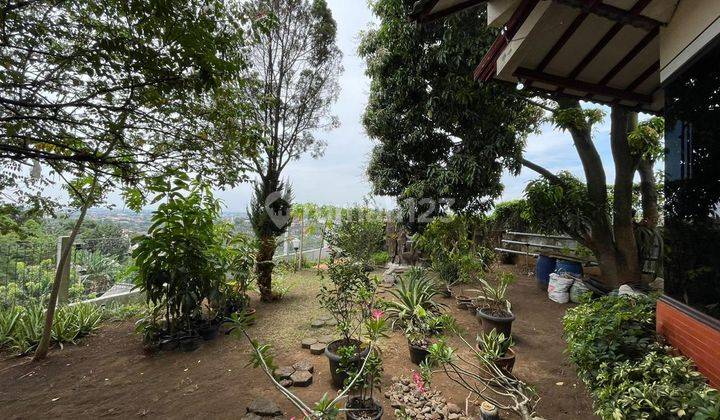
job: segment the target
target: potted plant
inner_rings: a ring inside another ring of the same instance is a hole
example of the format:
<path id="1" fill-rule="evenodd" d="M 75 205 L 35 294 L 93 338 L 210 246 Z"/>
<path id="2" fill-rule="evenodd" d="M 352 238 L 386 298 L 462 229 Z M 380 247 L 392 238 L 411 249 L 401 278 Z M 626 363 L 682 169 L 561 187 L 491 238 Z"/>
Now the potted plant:
<path id="1" fill-rule="evenodd" d="M 340 349 L 345 348 L 344 353 L 349 362 L 358 364 L 368 355 L 369 347 L 363 343 L 360 336 L 363 324 L 371 315 L 377 282 L 370 278 L 362 262 L 349 258 L 336 260 L 329 265 L 327 273 L 330 279 L 329 284 L 324 284 L 318 296 L 322 307 L 326 309 L 335 319 L 341 338 L 328 344 L 325 350 L 325 354 L 328 358 L 333 385 L 340 389 L 348 376 L 347 370 L 340 368 L 340 363 L 342 356 Z M 352 355 L 348 355 L 348 349 L 352 349 Z"/>
<path id="2" fill-rule="evenodd" d="M 382 418 L 383 412 L 382 406 L 374 397 L 374 390 L 380 388 L 381 375 L 383 370 L 380 350 L 375 346 L 371 346 L 369 353 L 363 363 L 357 363 L 354 358 L 355 350 L 351 347 L 343 347 L 339 349 L 341 357 L 340 367 L 346 371 L 348 375 L 343 384 L 349 394 L 345 407 L 346 419 L 351 420 L 366 420 L 371 419 L 376 420 Z M 376 343 L 381 337 L 386 337 L 387 323 L 381 310 L 372 310 L 372 315 L 365 323 L 365 336 L 369 343 Z"/>
<path id="3" fill-rule="evenodd" d="M 429 348 L 434 338 L 443 333 L 448 328 L 448 325 L 454 323 L 454 318 L 450 315 L 446 314 L 440 315 L 429 314 L 421 308 L 418 308 L 416 314 L 408 324 L 405 330 L 405 334 L 408 341 L 408 345 L 411 361 L 417 365 L 421 365 L 425 360 L 429 352 Z"/>
<path id="4" fill-rule="evenodd" d="M 497 286 L 493 287 L 485 280 L 481 278 L 482 290 L 475 290 L 480 293 L 474 301 L 477 308 L 476 312 L 478 319 L 482 323 L 482 328 L 485 333 L 489 333 L 494 330 L 505 335 L 507 338 L 511 336 L 512 323 L 515 317 L 511 310 L 511 305 L 506 296 L 508 286 L 515 281 L 515 276 L 510 273 L 502 273 L 498 282 Z"/>
<path id="5" fill-rule="evenodd" d="M 499 333 L 495 330 L 488 333 L 483 333 L 478 336 L 478 349 L 496 365 L 499 369 L 508 374 L 512 372 L 515 362 L 515 352 L 513 348 L 514 344 L 512 337 L 506 337 L 503 333 Z"/>

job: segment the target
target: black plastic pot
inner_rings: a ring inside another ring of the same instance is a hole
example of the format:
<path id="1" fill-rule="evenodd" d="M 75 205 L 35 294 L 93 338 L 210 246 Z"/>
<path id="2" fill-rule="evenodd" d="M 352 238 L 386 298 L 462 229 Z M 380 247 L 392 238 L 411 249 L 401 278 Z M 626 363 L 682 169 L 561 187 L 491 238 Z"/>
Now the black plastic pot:
<path id="1" fill-rule="evenodd" d="M 175 350 L 178 346 L 178 342 L 176 338 L 168 335 L 160 337 L 158 342 L 158 346 L 159 350 L 164 351 L 170 351 Z"/>
<path id="2" fill-rule="evenodd" d="M 201 336 L 203 340 L 208 341 L 215 339 L 218 335 L 219 329 L 219 324 L 209 323 L 199 328 L 198 332 L 200 336 Z"/>
<path id="3" fill-rule="evenodd" d="M 484 308 L 479 308 L 476 312 L 478 319 L 481 323 L 483 332 L 487 334 L 494 330 L 495 330 L 499 333 L 503 333 L 506 338 L 511 336 L 512 323 L 515 319 L 514 313 L 507 317 L 499 317 L 488 314 Z"/>
<path id="4" fill-rule="evenodd" d="M 372 403 L 368 404 L 357 397 L 350 397 L 345 407 L 347 411 L 345 411 L 346 415 L 346 419 L 351 420 L 361 419 L 366 420 L 368 419 L 377 420 L 381 419 L 383 415 L 383 408 L 381 404 L 373 398 Z M 371 409 L 366 407 L 371 404 Z M 361 410 L 359 411 L 351 411 L 353 410 Z M 374 412 L 377 414 L 370 414 Z"/>
<path id="5" fill-rule="evenodd" d="M 359 340 L 350 340 L 350 342 L 346 342 L 343 338 L 332 342 L 327 345 L 325 349 L 325 354 L 328 359 L 333 386 L 337 389 L 342 389 L 345 380 L 348 376 L 348 373 L 339 367 L 341 357 L 337 354 L 337 350 L 341 347 L 350 345 L 354 345 L 359 349 L 362 344 Z M 357 364 L 357 367 L 360 368 L 362 362 L 369 352 L 369 347 L 367 347 L 352 357 L 352 361 Z"/>
<path id="6" fill-rule="evenodd" d="M 194 335 L 190 335 L 188 336 L 180 337 L 178 340 L 178 344 L 181 351 L 186 352 L 191 352 L 197 350 L 201 346 L 202 342 L 202 338 L 198 336 Z"/>
<path id="7" fill-rule="evenodd" d="M 413 345 L 409 343 L 408 344 L 410 355 L 411 360 L 414 364 L 419 365 L 424 361 L 429 354 L 429 351 L 425 348 Z"/>

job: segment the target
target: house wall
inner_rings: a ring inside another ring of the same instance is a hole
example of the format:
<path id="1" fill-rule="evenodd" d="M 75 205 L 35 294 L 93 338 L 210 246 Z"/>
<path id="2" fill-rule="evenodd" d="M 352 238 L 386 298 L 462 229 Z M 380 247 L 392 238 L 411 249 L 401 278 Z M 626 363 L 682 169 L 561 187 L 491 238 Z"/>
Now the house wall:
<path id="1" fill-rule="evenodd" d="M 677 349 L 684 355 L 694 360 L 698 367 L 698 370 L 706 376 L 713 387 L 720 388 L 720 322 L 684 305 L 664 295 L 657 303 L 657 332 L 664 337 Z"/>
<path id="2" fill-rule="evenodd" d="M 680 0 L 677 8 L 667 26 L 660 29 L 660 57 L 661 81 L 663 82 L 669 78 L 676 72 L 689 60 L 720 33 L 720 0 Z"/>

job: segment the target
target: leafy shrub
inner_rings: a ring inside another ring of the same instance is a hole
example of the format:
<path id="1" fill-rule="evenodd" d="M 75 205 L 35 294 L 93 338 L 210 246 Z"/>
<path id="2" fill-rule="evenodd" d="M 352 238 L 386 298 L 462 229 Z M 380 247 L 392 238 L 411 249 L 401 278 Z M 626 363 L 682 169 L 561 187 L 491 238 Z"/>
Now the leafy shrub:
<path id="1" fill-rule="evenodd" d="M 503 202 L 497 204 L 491 216 L 491 221 L 494 229 L 509 231 L 517 231 L 526 232 L 531 230 L 531 223 L 528 212 L 528 204 L 526 200 L 521 199 Z"/>
<path id="2" fill-rule="evenodd" d="M 376 266 L 382 266 L 386 264 L 387 264 L 390 259 L 389 253 L 386 251 L 382 251 L 371 254 L 371 258 L 372 264 Z"/>
<path id="3" fill-rule="evenodd" d="M 420 311 L 438 315 L 444 306 L 433 299 L 441 294 L 425 269 L 414 267 L 405 273 L 396 287 L 389 292 L 396 299 L 384 303 L 388 318 L 392 320 L 393 324 L 397 324 L 402 327 L 407 327 L 417 319 Z"/>
<path id="4" fill-rule="evenodd" d="M 605 419 L 668 419 L 675 418 L 720 419 L 720 398 L 717 392 L 707 386 L 705 380 L 688 359 L 671 355 L 668 350 L 656 341 L 655 326 L 654 301 L 647 297 L 629 297 L 607 296 L 569 310 L 563 321 L 570 359 L 575 363 L 581 378 L 594 396 L 596 413 Z"/>
<path id="5" fill-rule="evenodd" d="M 363 207 L 355 207 L 344 211 L 339 220 L 328 234 L 327 241 L 331 248 L 341 256 L 348 256 L 367 264 L 372 263 L 372 255 L 383 250 L 385 237 L 385 221 L 382 213 Z"/>

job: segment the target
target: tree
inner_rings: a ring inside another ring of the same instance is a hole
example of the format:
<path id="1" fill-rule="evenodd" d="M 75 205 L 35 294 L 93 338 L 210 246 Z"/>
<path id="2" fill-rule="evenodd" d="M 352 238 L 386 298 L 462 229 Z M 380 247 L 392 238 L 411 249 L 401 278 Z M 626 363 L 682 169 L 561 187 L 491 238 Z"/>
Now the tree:
<path id="1" fill-rule="evenodd" d="M 426 206 L 441 199 L 450 200 L 446 205 L 454 211 L 486 211 L 502 191 L 501 177 L 504 169 L 519 172 L 525 137 L 537 128 L 541 112 L 512 93 L 512 88 L 494 84 L 479 86 L 470 77 L 478 59 L 495 39 L 497 30 L 487 27 L 485 11 L 477 9 L 451 17 L 434 25 L 415 25 L 406 18 L 414 2 L 409 0 L 377 0 L 372 2 L 373 12 L 381 19 L 378 27 L 364 34 L 359 52 L 366 62 L 371 84 L 369 102 L 363 117 L 363 122 L 369 136 L 376 141 L 367 172 L 375 194 L 396 196 L 422 211 L 437 210 Z"/>
<path id="2" fill-rule="evenodd" d="M 259 156 L 241 167 L 257 175 L 254 200 L 250 210 L 252 224 L 260 243 L 257 259 L 257 279 L 262 300 L 271 301 L 275 298 L 272 292 L 272 258 L 275 251 L 277 237 L 283 234 L 289 225 L 289 211 L 282 217 L 262 216 L 258 212 L 272 212 L 276 216 L 283 216 L 277 210 L 289 210 L 289 194 L 282 193 L 286 183 L 282 179 L 283 171 L 289 162 L 308 152 L 315 156 L 322 153 L 325 143 L 313 135 L 317 130 L 335 128 L 338 124 L 337 119 L 330 114 L 330 108 L 339 95 L 338 77 L 341 70 L 341 53 L 335 42 L 336 26 L 325 0 L 254 0 L 250 6 L 255 14 L 274 16 L 274 24 L 269 32 L 260 35 L 259 42 L 251 46 L 249 76 L 258 79 L 259 83 L 246 86 L 244 97 L 255 98 L 253 120 L 261 129 L 261 150 Z"/>
<path id="3" fill-rule="evenodd" d="M 637 113 L 618 105 L 612 107 L 611 145 L 615 171 L 612 200 L 608 193 L 605 170 L 592 137 L 592 126 L 603 119 L 603 112 L 593 109 L 583 109 L 577 99 L 536 92 L 517 92 L 498 83 L 486 83 L 477 88 L 472 79 L 472 70 L 497 34 L 486 26 L 486 10 L 476 8 L 429 25 L 414 25 L 404 20 L 413 2 L 408 0 L 376 0 L 374 10 L 381 19 L 380 28 L 366 36 L 361 53 L 368 61 L 368 73 L 372 78 L 371 98 L 365 117 L 365 124 L 371 136 L 379 140 L 369 168 L 370 178 L 377 192 L 401 196 L 455 198 L 454 210 L 484 210 L 501 192 L 500 173 L 504 167 L 516 174 L 522 165 L 540 174 L 544 191 L 550 192 L 556 218 L 545 220 L 571 235 L 594 252 L 602 272 L 603 281 L 610 286 L 641 282 L 641 271 L 632 206 L 633 182 L 636 173 L 640 173 L 644 223 L 652 229 L 658 221 L 656 190 L 652 170 L 662 135 L 661 122 L 655 119 L 639 125 Z M 558 175 L 522 157 L 526 135 L 537 127 L 537 122 L 546 117 L 570 134 L 583 166 L 585 183 L 562 174 Z"/>
<path id="4" fill-rule="evenodd" d="M 142 191 L 147 179 L 178 172 L 194 172 L 219 185 L 234 185 L 245 178 L 244 172 L 236 170 L 236 162 L 254 154 L 256 132 L 247 117 L 250 103 L 234 93 L 248 82 L 241 73 L 246 67 L 247 41 L 256 31 L 263 32 L 267 18 L 251 20 L 244 8 L 231 1 L 160 0 L 140 1 L 103 0 L 92 2 L 70 0 L 65 2 L 33 1 L 6 2 L 0 12 L 0 55 L 4 68 L 0 75 L 0 119 L 4 125 L 0 137 L 0 160 L 6 169 L 0 175 L 3 199 L 47 203 L 40 191 L 50 180 L 41 170 L 46 166 L 63 181 L 79 214 L 70 234 L 69 249 L 76 237 L 89 207 L 101 203 L 105 192 L 114 187 L 123 187 L 128 207 L 138 209 L 146 201 Z M 33 359 L 38 360 L 46 357 L 60 281 L 58 272 L 47 312 L 43 339 Z M 61 254 L 59 268 L 69 257 L 69 251 Z M 22 174 L 25 167 L 31 167 L 30 175 Z"/>

